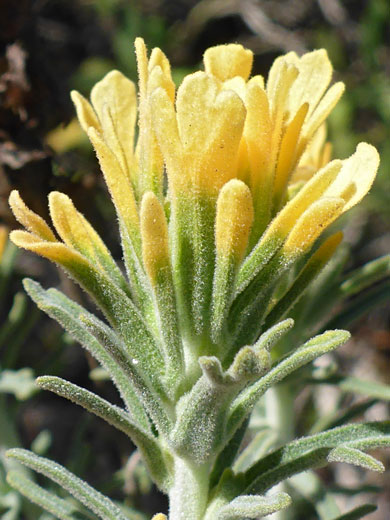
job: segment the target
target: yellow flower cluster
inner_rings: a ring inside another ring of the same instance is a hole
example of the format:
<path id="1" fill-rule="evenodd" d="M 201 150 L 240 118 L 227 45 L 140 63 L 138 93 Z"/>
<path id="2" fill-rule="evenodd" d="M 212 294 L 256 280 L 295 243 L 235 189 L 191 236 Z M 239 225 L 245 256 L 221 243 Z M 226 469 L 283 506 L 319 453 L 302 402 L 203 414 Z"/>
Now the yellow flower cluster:
<path id="1" fill-rule="evenodd" d="M 79 120 L 93 144 L 117 211 L 122 235 L 131 243 L 132 254 L 142 262 L 151 282 L 156 278 L 156 266 L 169 263 L 168 223 L 187 217 L 189 230 L 192 224 L 202 230 L 202 208 L 209 216 L 215 231 L 216 255 L 234 255 L 238 263 L 252 251 L 252 257 L 281 247 L 286 254 L 299 255 L 306 251 L 327 226 L 362 199 L 371 187 L 379 162 L 378 154 L 372 146 L 362 143 L 348 160 L 330 160 L 330 147 L 325 142 L 325 120 L 343 93 L 344 84 L 336 83 L 329 87 L 332 77 L 332 67 L 325 50 L 318 50 L 299 57 L 292 51 L 274 62 L 266 82 L 261 76 L 250 76 L 254 54 L 236 43 L 207 49 L 204 56 L 204 70 L 186 76 L 176 92 L 167 58 L 160 49 L 153 49 L 149 59 L 143 39 L 137 39 L 135 43 L 139 74 L 138 140 L 135 146 L 135 128 L 137 117 L 137 99 L 135 85 L 118 71 L 111 72 L 92 89 L 90 103 L 77 92 L 72 93 Z M 61 256 L 79 254 L 106 270 L 112 268 L 112 259 L 99 237 L 65 195 L 54 193 L 49 198 L 53 223 L 66 246 L 60 245 L 49 227 L 26 207 L 17 194 L 13 192 L 10 201 L 16 216 L 29 232 L 14 232 L 11 237 L 17 244 L 61 263 Z"/>

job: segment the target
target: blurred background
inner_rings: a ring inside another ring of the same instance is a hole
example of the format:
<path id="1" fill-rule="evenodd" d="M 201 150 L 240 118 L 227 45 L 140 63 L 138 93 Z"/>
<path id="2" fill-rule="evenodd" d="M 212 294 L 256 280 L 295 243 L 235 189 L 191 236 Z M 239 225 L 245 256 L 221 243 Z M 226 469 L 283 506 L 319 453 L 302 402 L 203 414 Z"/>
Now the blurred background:
<path id="1" fill-rule="evenodd" d="M 91 87 L 114 67 L 136 82 L 136 68 L 133 41 L 136 36 L 143 36 L 149 48 L 160 46 L 172 63 L 174 80 L 179 84 L 184 75 L 198 68 L 206 47 L 222 43 L 238 42 L 252 49 L 255 55 L 254 73 L 266 75 L 274 59 L 279 55 L 293 50 L 300 54 L 316 48 L 326 48 L 335 69 L 334 79 L 346 82 L 347 91 L 329 120 L 329 136 L 336 157 L 345 158 L 353 152 L 358 142 L 366 141 L 378 147 L 382 160 L 377 181 L 369 196 L 349 217 L 345 238 L 352 251 L 347 268 L 351 269 L 390 251 L 390 8 L 388 0 L 184 0 L 0 0 L 0 368 L 0 511 L 11 512 L 9 519 L 38 519 L 41 513 L 12 494 L 5 484 L 2 449 L 22 444 L 57 460 L 101 490 L 149 514 L 166 508 L 165 499 L 153 490 L 127 439 L 104 423 L 90 416 L 71 404 L 52 395 L 35 391 L 33 377 L 44 374 L 59 375 L 117 402 L 118 397 L 94 362 L 54 323 L 36 309 L 23 294 L 21 280 L 26 276 L 33 277 L 45 287 L 56 286 L 84 305 L 92 307 L 81 291 L 51 265 L 30 254 L 17 251 L 7 240 L 8 231 L 17 226 L 8 208 L 7 200 L 11 189 L 18 189 L 26 203 L 35 211 L 47 219 L 47 194 L 53 190 L 64 191 L 104 237 L 115 257 L 120 259 L 116 220 L 91 146 L 78 125 L 68 93 L 75 88 L 88 97 Z M 345 372 L 390 384 L 390 289 L 386 289 L 370 313 L 352 324 L 353 340 L 340 354 L 339 363 Z M 388 520 L 390 508 L 390 479 L 339 466 L 323 472 L 320 477 L 332 487 L 363 485 L 369 501 L 379 503 L 379 510 L 368 517 L 373 520 Z M 362 419 L 388 418 L 389 406 L 378 404 Z M 380 486 L 380 495 L 369 495 Z M 316 518 L 307 510 L 305 518 Z"/>

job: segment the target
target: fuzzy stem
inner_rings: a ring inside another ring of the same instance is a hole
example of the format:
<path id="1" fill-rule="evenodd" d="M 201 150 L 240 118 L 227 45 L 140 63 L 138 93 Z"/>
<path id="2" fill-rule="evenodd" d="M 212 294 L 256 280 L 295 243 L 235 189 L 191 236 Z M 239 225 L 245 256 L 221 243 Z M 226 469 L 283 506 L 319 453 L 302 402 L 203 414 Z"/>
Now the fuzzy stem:
<path id="1" fill-rule="evenodd" d="M 209 470 L 208 465 L 201 466 L 197 466 L 188 461 L 178 458 L 175 460 L 175 472 L 174 483 L 169 494 L 170 505 L 169 516 L 169 520 L 202 520 L 205 512 L 208 494 L 209 478 Z"/>

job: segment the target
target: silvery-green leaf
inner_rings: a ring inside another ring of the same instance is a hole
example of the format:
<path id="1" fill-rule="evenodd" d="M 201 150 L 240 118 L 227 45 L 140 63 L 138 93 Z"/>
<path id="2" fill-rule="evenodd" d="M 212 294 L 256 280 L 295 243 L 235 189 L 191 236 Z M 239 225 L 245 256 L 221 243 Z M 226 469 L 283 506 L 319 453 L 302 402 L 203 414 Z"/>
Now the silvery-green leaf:
<path id="1" fill-rule="evenodd" d="M 329 453 L 328 458 L 328 462 L 342 462 L 365 468 L 374 471 L 380 472 L 384 472 L 385 468 L 383 464 L 379 461 L 373 457 L 365 453 L 358 449 L 343 445 L 342 445 L 335 448 Z"/>
<path id="2" fill-rule="evenodd" d="M 328 457 L 332 450 L 340 446 L 345 446 L 359 450 L 372 449 L 379 447 L 390 447 L 390 421 L 356 424 L 352 424 L 293 441 L 263 457 L 246 471 L 237 475 L 237 481 L 238 487 L 234 487 L 235 477 L 230 478 L 229 486 L 240 494 L 255 493 L 263 494 L 276 484 L 292 476 L 308 469 L 324 466 L 328 463 Z"/>
<path id="3" fill-rule="evenodd" d="M 273 368 L 256 382 L 241 392 L 241 393 L 233 402 L 230 409 L 230 415 L 227 428 L 229 432 L 234 433 L 235 429 L 239 426 L 244 418 L 248 415 L 259 398 L 273 385 L 281 381 L 288 375 L 304 365 L 312 361 L 318 357 L 337 348 L 348 340 L 351 335 L 345 331 L 329 331 L 313 338 L 297 349 Z"/>
<path id="4" fill-rule="evenodd" d="M 361 267 L 346 275 L 344 280 L 340 286 L 340 290 L 344 295 L 349 296 L 353 295 L 372 285 L 385 277 L 390 276 L 390 255 L 386 255 L 367 263 Z"/>
<path id="5" fill-rule="evenodd" d="M 222 507 L 217 513 L 216 520 L 230 520 L 255 519 L 266 516 L 286 508 L 291 504 L 291 499 L 289 495 L 285 493 L 279 493 L 274 495 L 264 496 L 250 495 L 237 497 L 228 504 Z"/>
<path id="6" fill-rule="evenodd" d="M 112 425 L 130 437 L 139 449 L 148 467 L 152 477 L 159 487 L 166 489 L 168 477 L 166 465 L 160 448 L 155 438 L 146 431 L 142 430 L 138 425 L 134 423 L 125 411 L 87 390 L 60 378 L 52 376 L 42 376 L 37 379 L 37 384 L 42 388 L 53 392 L 72 401 L 105 420 Z"/>
<path id="7" fill-rule="evenodd" d="M 74 475 L 59 464 L 45 458 L 38 456 L 27 450 L 15 448 L 7 451 L 7 456 L 15 459 L 34 470 L 44 475 L 58 484 L 72 495 L 86 507 L 92 511 L 103 520 L 130 520 L 110 499 L 94 489 L 84 481 Z"/>
<path id="8" fill-rule="evenodd" d="M 76 517 L 73 515 L 77 510 L 74 506 L 38 485 L 21 473 L 17 471 L 10 471 L 7 475 L 7 482 L 14 488 L 31 501 L 52 514 L 56 518 L 63 520 L 76 520 Z"/>
<path id="9" fill-rule="evenodd" d="M 24 285 L 26 290 L 30 296 L 42 310 L 62 325 L 76 341 L 80 342 L 82 346 L 90 352 L 109 373 L 112 380 L 116 386 L 123 400 L 127 406 L 134 420 L 138 422 L 143 429 L 150 430 L 149 420 L 134 390 L 129 382 L 129 378 L 118 363 L 107 350 L 103 344 L 99 342 L 83 323 L 80 318 L 82 316 L 92 316 L 82 307 L 55 289 L 44 290 L 38 283 L 28 279 L 24 279 Z"/>

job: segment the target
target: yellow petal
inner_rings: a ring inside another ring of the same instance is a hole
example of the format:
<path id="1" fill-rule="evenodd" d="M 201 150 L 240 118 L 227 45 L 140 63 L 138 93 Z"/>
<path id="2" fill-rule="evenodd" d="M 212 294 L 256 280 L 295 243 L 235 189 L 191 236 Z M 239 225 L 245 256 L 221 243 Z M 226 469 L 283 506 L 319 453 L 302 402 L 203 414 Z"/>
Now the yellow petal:
<path id="1" fill-rule="evenodd" d="M 183 165 L 182 158 L 182 149 L 177 122 L 174 106 L 166 91 L 162 88 L 158 88 L 153 93 L 151 97 L 151 104 L 153 124 L 160 148 L 163 154 L 167 169 L 168 175 L 169 188 L 174 195 L 178 191 L 188 190 L 189 180 L 189 176 Z"/>
<path id="2" fill-rule="evenodd" d="M 55 235 L 45 221 L 38 215 L 28 208 L 21 198 L 17 190 L 13 190 L 10 195 L 9 199 L 9 203 L 15 217 L 25 228 L 39 237 L 43 240 L 51 242 L 57 242 Z"/>
<path id="3" fill-rule="evenodd" d="M 325 197 L 313 203 L 300 217 L 288 237 L 284 245 L 282 250 L 285 254 L 297 256 L 302 254 L 309 249 L 314 242 L 325 229 L 342 213 L 345 202 L 342 198 L 335 198 Z"/>
<path id="4" fill-rule="evenodd" d="M 118 135 L 122 135 L 125 139 L 133 129 L 125 126 L 129 122 L 133 122 L 135 118 L 134 114 L 136 111 L 136 105 L 135 86 L 133 82 L 127 78 L 119 70 L 112 70 L 102 80 L 95 84 L 91 92 L 91 102 L 100 120 L 103 118 L 103 107 L 108 104 L 110 107 L 117 127 L 119 131 Z"/>
<path id="5" fill-rule="evenodd" d="M 301 104 L 293 111 L 289 105 L 289 99 L 291 95 L 291 89 L 299 74 L 298 68 L 284 60 L 281 60 L 275 72 L 275 77 L 272 77 L 272 82 L 267 81 L 267 93 L 270 103 L 271 109 L 277 128 L 279 120 L 285 118 L 285 113 L 289 110 L 291 115 L 295 115 Z"/>
<path id="6" fill-rule="evenodd" d="M 54 262 L 61 264 L 66 268 L 71 267 L 75 264 L 81 265 L 88 269 L 90 265 L 85 258 L 76 251 L 71 249 L 65 244 L 58 242 L 47 242 L 28 232 L 20 230 L 11 231 L 10 237 L 11 241 L 17 246 L 28 250 L 44 257 Z"/>
<path id="7" fill-rule="evenodd" d="M 298 56 L 293 51 L 283 56 L 280 56 L 274 60 L 269 72 L 266 84 L 266 89 L 267 93 L 270 98 L 274 96 L 281 77 L 284 73 L 287 67 L 287 63 L 292 63 L 296 66 L 299 60 Z"/>
<path id="8" fill-rule="evenodd" d="M 275 168 L 281 141 L 283 126 L 288 118 L 288 106 L 289 94 L 292 86 L 298 75 L 298 70 L 294 65 L 290 65 L 282 61 L 279 70 L 279 76 L 276 78 L 273 91 L 269 94 L 271 117 L 273 125 L 271 137 L 270 155 L 268 161 L 268 171 L 273 173 Z M 267 94 L 268 92 L 268 84 L 267 86 Z M 292 114 L 295 115 L 296 111 Z"/>
<path id="9" fill-rule="evenodd" d="M 170 75 L 167 75 L 159 65 L 157 65 L 149 72 L 148 85 L 148 94 L 150 95 L 156 88 L 161 87 L 166 91 L 168 95 L 172 102 L 174 102 L 175 96 L 175 86 Z"/>
<path id="10" fill-rule="evenodd" d="M 318 129 L 324 122 L 340 99 L 345 89 L 345 85 L 341 82 L 335 84 L 328 90 L 315 109 L 308 120 L 305 124 L 304 129 L 305 138 L 309 140 Z"/>
<path id="11" fill-rule="evenodd" d="M 45 136 L 45 143 L 49 145 L 57 154 L 62 154 L 78 146 L 82 143 L 84 143 L 85 135 L 76 117 L 74 118 L 65 126 L 61 124 Z"/>
<path id="12" fill-rule="evenodd" d="M 266 165 L 270 154 L 271 142 L 271 134 L 272 130 L 268 99 L 265 91 L 258 83 L 250 82 L 247 90 L 246 101 L 247 113 L 244 130 L 244 136 L 248 149 L 248 156 L 251 173 L 250 185 L 253 193 L 257 195 L 259 189 L 264 187 L 266 174 Z"/>
<path id="13" fill-rule="evenodd" d="M 323 263 L 328 261 L 332 257 L 338 246 L 341 242 L 343 238 L 343 231 L 338 231 L 327 238 L 321 245 L 313 255 L 310 260 L 310 262 L 319 262 Z"/>
<path id="14" fill-rule="evenodd" d="M 220 88 L 216 79 L 205 73 L 200 71 L 193 74 L 186 76 L 178 90 L 176 103 L 177 119 L 180 137 L 184 150 L 188 155 L 199 156 L 202 150 L 206 147 L 213 129 L 216 112 L 214 108 L 215 100 Z"/>
<path id="15" fill-rule="evenodd" d="M 249 87 L 255 84 L 262 89 L 265 89 L 265 85 L 264 78 L 260 75 L 256 75 L 249 79 L 248 84 Z"/>
<path id="16" fill-rule="evenodd" d="M 299 70 L 299 74 L 291 88 L 289 98 L 289 109 L 291 114 L 294 115 L 303 103 L 309 103 L 309 117 L 327 89 L 332 77 L 333 68 L 327 54 L 326 50 L 321 49 L 305 54 L 297 60 L 296 55 L 290 54 L 286 56 L 286 60 L 296 66 Z"/>
<path id="17" fill-rule="evenodd" d="M 164 210 L 159 200 L 153 192 L 148 192 L 143 195 L 140 213 L 140 220 L 142 243 L 142 253 L 144 265 L 152 285 L 156 284 L 159 271 L 160 270 L 169 266 L 168 229 Z"/>
<path id="18" fill-rule="evenodd" d="M 275 205 L 278 207 L 286 188 L 291 173 L 297 159 L 297 145 L 302 127 L 308 110 L 308 103 L 306 103 L 301 106 L 296 115 L 287 128 L 282 138 L 275 175 L 274 188 Z"/>
<path id="19" fill-rule="evenodd" d="M 210 129 L 210 134 L 208 145 L 203 151 L 200 169 L 195 174 L 194 182 L 198 185 L 201 191 L 212 195 L 216 195 L 223 185 L 235 175 L 237 170 L 237 162 L 238 152 L 244 126 L 246 113 L 244 105 L 239 97 L 234 92 L 228 91 L 220 93 L 217 97 L 215 104 L 216 117 L 214 119 L 215 126 Z"/>
<path id="20" fill-rule="evenodd" d="M 164 164 L 162 154 L 159 146 L 156 137 L 152 122 L 152 109 L 150 100 L 150 96 L 154 90 L 161 87 L 173 101 L 175 94 L 175 89 L 171 78 L 165 74 L 160 66 L 156 64 L 150 72 L 147 81 L 147 93 L 146 97 L 140 96 L 139 117 L 139 135 L 137 145 L 137 153 L 139 168 L 139 176 L 138 183 L 140 194 L 150 190 L 153 191 L 162 198 Z"/>
<path id="21" fill-rule="evenodd" d="M 343 161 L 342 167 L 337 177 L 324 195 L 328 197 L 346 197 L 346 193 L 350 194 L 343 210 L 346 211 L 358 203 L 369 191 L 375 178 L 379 165 L 380 160 L 379 155 L 375 147 L 366 143 L 360 143 L 355 152 L 351 157 Z"/>
<path id="22" fill-rule="evenodd" d="M 225 90 L 232 90 L 237 93 L 245 103 L 247 91 L 247 84 L 244 79 L 240 76 L 235 76 L 235 77 L 228 80 L 223 83 L 222 88 Z"/>
<path id="23" fill-rule="evenodd" d="M 106 75 L 103 79 L 94 86 L 91 92 L 91 101 L 102 125 L 104 138 L 113 151 L 121 162 L 124 169 L 130 171 L 133 163 L 134 135 L 137 107 L 136 106 L 136 93 L 134 83 L 117 70 L 113 70 Z"/>
<path id="24" fill-rule="evenodd" d="M 147 51 L 143 40 L 137 38 L 136 43 L 136 51 L 139 74 L 139 88 L 140 92 L 139 105 L 139 117 L 138 121 L 139 129 L 139 135 L 136 150 L 136 155 L 138 159 L 139 172 L 138 174 L 137 185 L 140 198 L 147 191 L 154 191 L 161 200 L 163 197 L 163 182 L 164 166 L 162 154 L 159 148 L 152 122 L 151 94 L 158 88 L 162 88 L 173 103 L 175 96 L 175 86 L 171 76 L 171 71 L 169 61 L 163 52 L 158 48 L 153 49 L 149 61 L 147 57 Z"/>
<path id="25" fill-rule="evenodd" d="M 136 38 L 134 43 L 137 62 L 137 66 L 139 82 L 138 81 L 140 97 L 146 96 L 147 83 L 148 73 L 148 64 L 147 51 L 145 43 L 141 37 Z"/>
<path id="26" fill-rule="evenodd" d="M 251 193 L 247 185 L 238 179 L 233 179 L 224 185 L 219 194 L 217 202 L 216 225 L 216 246 L 217 254 L 226 256 L 233 255 L 238 263 L 241 261 L 245 253 L 248 243 L 249 234 L 252 226 L 254 213 Z"/>
<path id="27" fill-rule="evenodd" d="M 241 138 L 245 119 L 246 111 L 243 103 L 239 96 L 232 91 L 220 91 L 217 80 L 206 73 L 199 72 L 186 77 L 178 91 L 177 102 L 177 118 L 180 136 L 185 156 L 186 168 L 190 169 L 194 186 L 205 192 L 216 194 L 222 185 L 235 175 L 238 148 Z"/>
<path id="28" fill-rule="evenodd" d="M 166 515 L 165 515 L 161 513 L 160 513 L 156 515 L 155 515 L 152 520 L 167 520 L 167 519 Z"/>
<path id="29" fill-rule="evenodd" d="M 151 84 L 147 86 L 150 93 L 158 86 L 163 86 L 167 92 L 172 101 L 174 101 L 175 93 L 175 85 L 172 79 L 171 73 L 171 69 L 169 61 L 163 52 L 158 48 L 154 48 L 151 54 L 148 67 L 149 75 L 149 81 Z M 156 68 L 161 71 L 161 78 L 156 86 L 156 81 L 152 81 L 152 76 Z"/>
<path id="30" fill-rule="evenodd" d="M 97 233 L 83 215 L 77 211 L 69 197 L 63 193 L 57 192 L 51 192 L 49 196 L 49 204 L 52 220 L 58 233 L 64 242 L 86 256 L 90 261 L 100 263 L 99 256 L 105 256 L 111 258 L 111 256 L 103 242 Z"/>
<path id="31" fill-rule="evenodd" d="M 262 240 L 266 241 L 274 236 L 279 237 L 286 237 L 295 224 L 297 220 L 309 207 L 312 204 L 322 197 L 331 184 L 336 178 L 342 166 L 342 162 L 338 160 L 334 160 L 316 174 L 299 192 L 278 214 L 271 223 Z"/>
<path id="32" fill-rule="evenodd" d="M 206 72 L 210 73 L 216 77 L 221 81 L 225 81 L 236 76 L 240 76 L 247 80 L 251 71 L 253 60 L 253 52 L 238 44 L 229 44 L 212 47 L 206 50 L 203 58 Z"/>
<path id="33" fill-rule="evenodd" d="M 326 126 L 324 122 L 314 134 L 312 138 L 308 142 L 303 153 L 300 158 L 299 162 L 292 175 L 291 180 L 291 184 L 301 181 L 307 181 L 312 177 L 314 173 L 327 164 L 331 158 L 331 148 L 330 143 L 325 143 L 326 137 Z M 302 140 L 299 146 L 301 146 Z"/>
<path id="34" fill-rule="evenodd" d="M 131 236 L 139 229 L 139 222 L 135 198 L 131 184 L 127 176 L 123 171 L 116 157 L 98 133 L 92 128 L 90 128 L 88 134 L 91 141 L 94 147 L 103 173 L 118 214 L 123 221 Z"/>
<path id="35" fill-rule="evenodd" d="M 319 166 L 320 168 L 324 166 L 331 160 L 332 152 L 332 145 L 330 142 L 326 142 L 323 147 L 321 152 L 319 155 Z"/>
<path id="36" fill-rule="evenodd" d="M 161 67 L 164 71 L 165 74 L 170 74 L 171 70 L 169 61 L 166 56 L 161 50 L 161 49 L 157 47 L 152 50 L 149 61 L 148 66 L 149 73 L 155 66 L 157 66 Z"/>
<path id="37" fill-rule="evenodd" d="M 87 133 L 89 127 L 94 127 L 97 131 L 101 131 L 101 126 L 99 121 L 92 107 L 88 101 L 80 94 L 76 91 L 71 91 L 71 98 L 75 106 L 78 119 L 83 130 Z"/>

